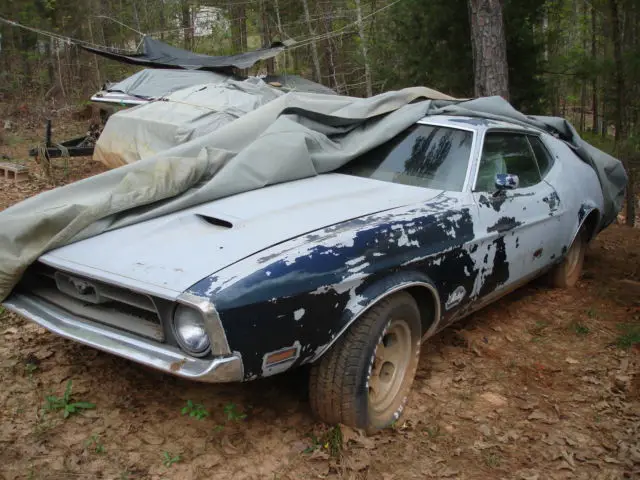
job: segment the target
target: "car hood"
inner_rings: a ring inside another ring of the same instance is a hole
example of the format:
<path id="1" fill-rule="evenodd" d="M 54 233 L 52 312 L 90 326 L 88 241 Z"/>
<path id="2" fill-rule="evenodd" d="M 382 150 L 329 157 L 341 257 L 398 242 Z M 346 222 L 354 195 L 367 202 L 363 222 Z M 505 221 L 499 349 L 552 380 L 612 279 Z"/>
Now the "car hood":
<path id="1" fill-rule="evenodd" d="M 326 174 L 311 178 L 275 185 L 217 200 L 158 218 L 112 231 L 53 250 L 40 257 L 40 261 L 53 267 L 167 298 L 173 298 L 201 279 L 231 264 L 274 245 L 321 228 L 372 213 L 428 200 L 438 195 L 441 191 L 408 186 L 340 174 Z"/>

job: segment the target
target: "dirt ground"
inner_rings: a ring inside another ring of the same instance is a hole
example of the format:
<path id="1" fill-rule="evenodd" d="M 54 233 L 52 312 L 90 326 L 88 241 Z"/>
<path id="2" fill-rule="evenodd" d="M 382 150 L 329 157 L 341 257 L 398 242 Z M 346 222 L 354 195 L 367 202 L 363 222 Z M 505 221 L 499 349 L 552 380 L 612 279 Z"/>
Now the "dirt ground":
<path id="1" fill-rule="evenodd" d="M 369 438 L 347 428 L 329 427 L 315 421 L 309 410 L 304 371 L 240 385 L 205 385 L 177 379 L 63 339 L 8 312 L 0 312 L 0 479 L 27 479 L 349 479 L 396 480 L 417 478 L 542 480 L 547 479 L 640 479 L 640 231 L 614 225 L 601 234 L 591 247 L 586 258 L 584 278 L 574 290 L 552 290 L 539 280 L 434 337 L 426 343 L 406 414 L 394 428 Z M 0 210 L 54 184 L 39 176 L 20 184 L 0 183 Z M 35 125 L 26 131 L 5 133 L 0 154 L 25 159 L 25 149 L 43 136 Z M 72 383 L 70 402 L 92 402 L 96 408 L 78 410 L 65 419 L 55 405 L 62 396 L 70 379 Z M 103 171 L 89 159 L 72 159 L 64 183 Z M 56 134 L 78 133 L 78 125 L 70 124 Z M 55 175 L 64 180 L 65 168 L 58 168 Z"/>

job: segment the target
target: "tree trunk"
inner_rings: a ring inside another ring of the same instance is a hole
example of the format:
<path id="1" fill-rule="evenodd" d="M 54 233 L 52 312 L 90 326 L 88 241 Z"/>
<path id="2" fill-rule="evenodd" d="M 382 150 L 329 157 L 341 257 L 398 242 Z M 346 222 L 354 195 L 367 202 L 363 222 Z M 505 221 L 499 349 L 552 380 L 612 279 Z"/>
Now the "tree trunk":
<path id="1" fill-rule="evenodd" d="M 234 53 L 243 53 L 247 51 L 247 36 L 246 13 L 246 2 L 241 2 L 237 4 L 230 1 L 229 4 L 229 11 L 231 19 L 231 24 L 232 42 L 234 50 Z"/>
<path id="2" fill-rule="evenodd" d="M 615 136 L 616 146 L 619 152 L 622 142 L 627 138 L 625 115 L 626 104 L 624 67 L 622 49 L 622 32 L 620 22 L 618 0 L 610 0 L 610 5 L 612 21 L 612 31 L 614 50 L 615 78 L 616 92 L 615 131 Z M 633 227 L 635 223 L 635 206 L 636 200 L 634 190 L 633 174 L 630 163 L 626 157 L 627 152 L 622 149 L 622 159 L 625 165 L 629 179 L 626 191 L 626 224 Z"/>
<path id="3" fill-rule="evenodd" d="M 317 46 L 314 29 L 312 27 L 311 19 L 308 4 L 308 0 L 302 0 L 303 7 L 306 21 L 308 28 L 310 37 L 311 49 L 311 53 L 313 62 L 314 76 L 314 80 L 319 83 L 321 83 L 321 72 L 319 59 Z"/>
<path id="4" fill-rule="evenodd" d="M 187 0 L 183 0 L 181 5 L 182 27 L 183 31 L 184 47 L 187 50 L 192 50 L 193 46 L 193 28 L 191 19 L 191 15 L 190 6 Z"/>
<path id="5" fill-rule="evenodd" d="M 158 9 L 160 32 L 160 39 L 164 41 L 164 36 L 166 28 L 166 24 L 164 8 L 165 7 L 164 2 L 164 0 L 160 0 L 160 4 Z"/>
<path id="6" fill-rule="evenodd" d="M 361 7 L 360 0 L 355 0 L 356 8 L 358 29 L 361 42 L 361 49 L 364 61 L 365 75 L 366 89 L 367 97 L 371 97 L 373 95 L 372 88 L 372 82 L 367 50 L 367 44 L 362 17 L 362 12 Z"/>
<path id="7" fill-rule="evenodd" d="M 336 59 L 338 52 L 332 37 L 328 37 L 325 42 L 325 53 L 324 58 L 326 62 L 325 67 L 329 74 L 329 86 L 339 93 L 340 93 L 340 89 L 337 77 Z M 330 34 L 333 29 L 333 20 L 334 12 L 332 2 L 328 2 L 323 8 L 323 15 L 326 34 Z"/>
<path id="8" fill-rule="evenodd" d="M 619 15 L 618 0 L 610 0 L 610 4 L 612 21 L 612 31 L 614 50 L 615 80 L 616 92 L 615 130 L 615 136 L 616 142 L 626 137 L 624 113 L 625 103 L 625 83 L 623 65 L 621 32 Z"/>
<path id="9" fill-rule="evenodd" d="M 474 68 L 475 96 L 487 96 L 498 95 L 508 100 L 509 98 L 508 67 L 506 51 L 506 43 L 501 0 L 469 0 L 469 9 L 471 29 L 471 38 Z"/>
<path id="10" fill-rule="evenodd" d="M 98 88 L 102 87 L 102 78 L 99 66 L 98 59 L 98 55 L 92 55 L 96 73 L 96 79 Z M 88 22 L 90 37 L 91 42 L 94 44 L 96 43 L 94 38 L 91 19 L 89 19 Z"/>
<path id="11" fill-rule="evenodd" d="M 592 92 L 592 112 L 593 116 L 592 121 L 592 132 L 597 135 L 599 131 L 598 126 L 598 120 L 599 112 L 598 106 L 597 77 L 594 73 L 591 84 Z M 591 9 L 591 51 L 592 61 L 595 63 L 597 59 L 597 42 L 596 38 L 597 20 L 595 8 L 592 4 Z"/>
<path id="12" fill-rule="evenodd" d="M 261 14 L 260 19 L 261 35 L 262 47 L 269 47 L 271 44 L 271 33 L 269 24 L 267 7 L 264 0 L 260 0 L 260 6 Z M 267 74 L 271 75 L 274 74 L 275 70 L 274 58 L 270 58 L 265 61 L 267 70 Z"/>
<path id="13" fill-rule="evenodd" d="M 279 3 L 278 0 L 274 0 L 274 7 L 276 18 L 276 25 L 278 36 L 279 41 L 283 42 L 285 39 L 285 35 L 282 26 Z M 280 57 L 284 60 L 284 73 L 287 74 L 287 63 L 289 54 L 286 50 Z M 277 70 L 283 70 L 283 68 L 280 64 L 280 61 L 277 57 L 275 60 L 278 66 Z"/>

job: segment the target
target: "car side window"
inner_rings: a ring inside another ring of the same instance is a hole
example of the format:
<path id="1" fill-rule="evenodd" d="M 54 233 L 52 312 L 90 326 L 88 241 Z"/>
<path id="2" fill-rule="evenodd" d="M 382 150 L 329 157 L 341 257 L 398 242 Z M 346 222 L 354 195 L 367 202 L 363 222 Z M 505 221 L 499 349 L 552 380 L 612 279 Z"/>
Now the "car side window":
<path id="1" fill-rule="evenodd" d="M 533 152 L 525 135 L 516 133 L 498 132 L 488 132 L 485 136 L 475 189 L 477 191 L 493 192 L 495 188 L 495 175 L 501 173 L 517 175 L 519 179 L 519 189 L 533 186 L 541 181 L 541 176 Z"/>
<path id="2" fill-rule="evenodd" d="M 535 155 L 541 176 L 544 178 L 549 171 L 553 165 L 553 160 L 548 150 L 544 145 L 541 139 L 536 136 L 528 136 L 530 143 Z"/>

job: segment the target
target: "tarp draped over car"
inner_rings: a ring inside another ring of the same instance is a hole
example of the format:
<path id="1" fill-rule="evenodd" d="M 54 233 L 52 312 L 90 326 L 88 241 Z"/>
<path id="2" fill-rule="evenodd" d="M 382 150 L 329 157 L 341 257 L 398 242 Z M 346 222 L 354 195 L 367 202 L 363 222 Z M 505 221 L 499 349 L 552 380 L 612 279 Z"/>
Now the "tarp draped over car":
<path id="1" fill-rule="evenodd" d="M 159 68 L 157 69 L 144 69 L 118 82 L 105 85 L 102 92 L 118 92 L 122 93 L 143 99 L 152 99 L 159 98 L 184 88 L 191 87 L 196 85 L 207 84 L 222 83 L 228 79 L 230 75 L 207 71 L 197 71 Z"/>
<path id="2" fill-rule="evenodd" d="M 574 145 L 578 154 L 596 168 L 602 183 L 606 202 L 602 225 L 612 222 L 620 208 L 627 177 L 619 161 L 584 143 L 570 125 L 561 119 L 524 116 L 499 96 L 461 101 L 423 87 L 414 87 L 362 99 L 333 95 L 294 93 L 284 95 L 214 131 L 140 161 L 32 197 L 0 213 L 0 299 L 6 298 L 27 267 L 46 251 L 111 230 L 140 222 L 209 201 L 273 184 L 304 178 L 332 171 L 393 137 L 426 115 L 449 114 L 493 118 L 537 126 L 556 133 Z"/>
<path id="3" fill-rule="evenodd" d="M 270 47 L 228 56 L 212 56 L 196 53 L 175 47 L 145 35 L 143 39 L 141 52 L 123 53 L 107 48 L 97 48 L 84 45 L 80 45 L 83 49 L 98 55 L 125 63 L 156 68 L 172 68 L 194 70 L 204 70 L 224 72 L 232 72 L 234 68 L 241 69 L 249 68 L 259 61 L 275 57 L 286 49 L 285 45 L 278 42 L 271 45 Z"/>
<path id="4" fill-rule="evenodd" d="M 111 116 L 97 142 L 94 151 L 94 159 L 101 162 L 110 168 L 119 167 L 170 149 L 175 146 L 216 130 L 284 94 L 276 88 L 270 86 L 258 78 L 252 77 L 242 81 L 227 79 L 218 83 L 200 84 L 182 89 L 168 95 L 159 100 L 134 108 L 123 110 Z"/>
<path id="5" fill-rule="evenodd" d="M 295 91 L 329 94 L 336 94 L 333 90 L 323 85 L 296 75 L 287 74 L 252 77 L 245 78 L 217 72 L 201 70 L 188 70 L 157 68 L 148 68 L 140 71 L 118 82 L 104 85 L 101 91 L 94 95 L 91 99 L 98 101 L 102 98 L 107 98 L 108 93 L 120 93 L 143 100 L 150 100 L 160 98 L 182 89 L 205 84 L 218 84 L 230 80 L 239 80 L 260 79 L 284 92 Z"/>

